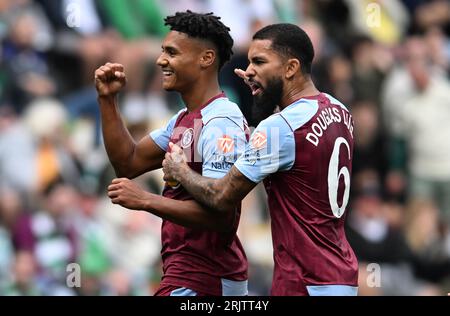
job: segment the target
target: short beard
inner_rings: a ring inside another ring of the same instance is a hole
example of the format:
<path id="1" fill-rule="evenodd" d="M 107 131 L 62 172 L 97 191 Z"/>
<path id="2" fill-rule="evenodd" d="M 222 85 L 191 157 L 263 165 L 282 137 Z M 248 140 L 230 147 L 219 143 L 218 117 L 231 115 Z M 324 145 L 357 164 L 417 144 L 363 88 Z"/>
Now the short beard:
<path id="1" fill-rule="evenodd" d="M 284 84 L 280 78 L 271 78 L 268 82 L 266 88 L 262 92 L 262 93 L 254 97 L 254 103 L 252 109 L 252 118 L 254 126 L 256 126 L 263 120 L 264 120 L 273 114 L 276 108 L 281 102 Z"/>

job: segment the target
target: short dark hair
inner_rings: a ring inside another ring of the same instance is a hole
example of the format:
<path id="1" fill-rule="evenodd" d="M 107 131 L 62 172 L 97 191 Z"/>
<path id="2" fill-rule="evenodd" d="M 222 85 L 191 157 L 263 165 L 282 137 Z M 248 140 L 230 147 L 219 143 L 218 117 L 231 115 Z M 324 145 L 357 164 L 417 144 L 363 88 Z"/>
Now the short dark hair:
<path id="1" fill-rule="evenodd" d="M 178 12 L 172 16 L 168 16 L 164 19 L 165 25 L 169 26 L 171 30 L 184 33 L 191 37 L 209 41 L 215 45 L 219 59 L 219 71 L 225 63 L 231 59 L 232 53 L 233 40 L 229 33 L 230 28 L 226 26 L 220 21 L 220 17 L 214 16 L 212 12 L 203 14 L 193 12 L 188 10 L 185 12 Z"/>
<path id="2" fill-rule="evenodd" d="M 272 40 L 272 49 L 284 56 L 297 58 L 301 63 L 301 70 L 303 74 L 311 74 L 312 61 L 314 57 L 314 49 L 311 40 L 304 30 L 294 24 L 284 23 L 279 23 L 266 26 L 255 33 L 252 40 Z"/>

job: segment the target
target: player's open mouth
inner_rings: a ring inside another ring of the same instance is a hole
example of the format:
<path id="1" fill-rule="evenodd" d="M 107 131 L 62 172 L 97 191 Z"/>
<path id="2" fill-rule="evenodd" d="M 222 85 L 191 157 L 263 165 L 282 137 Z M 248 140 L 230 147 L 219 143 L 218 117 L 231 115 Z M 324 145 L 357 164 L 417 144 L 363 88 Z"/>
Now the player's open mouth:
<path id="1" fill-rule="evenodd" d="M 173 71 L 165 69 L 162 70 L 163 74 L 164 77 L 168 77 L 172 75 L 173 73 Z"/>
<path id="2" fill-rule="evenodd" d="M 250 80 L 249 85 L 252 91 L 252 95 L 254 96 L 262 92 L 263 89 L 262 88 L 259 84 L 253 81 L 251 81 Z"/>

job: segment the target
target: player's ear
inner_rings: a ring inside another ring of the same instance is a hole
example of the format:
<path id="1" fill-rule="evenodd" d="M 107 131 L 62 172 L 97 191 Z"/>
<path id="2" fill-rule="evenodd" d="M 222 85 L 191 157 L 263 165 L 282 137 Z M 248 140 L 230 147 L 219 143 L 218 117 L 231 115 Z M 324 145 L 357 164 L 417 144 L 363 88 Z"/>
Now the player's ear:
<path id="1" fill-rule="evenodd" d="M 300 71 L 300 66 L 301 68 L 300 61 L 296 58 L 292 58 L 287 60 L 286 67 L 285 78 L 288 79 L 292 79 L 296 73 Z"/>
<path id="2" fill-rule="evenodd" d="M 207 68 L 214 64 L 216 56 L 216 55 L 215 51 L 211 49 L 208 49 L 202 52 L 200 63 L 202 68 Z"/>

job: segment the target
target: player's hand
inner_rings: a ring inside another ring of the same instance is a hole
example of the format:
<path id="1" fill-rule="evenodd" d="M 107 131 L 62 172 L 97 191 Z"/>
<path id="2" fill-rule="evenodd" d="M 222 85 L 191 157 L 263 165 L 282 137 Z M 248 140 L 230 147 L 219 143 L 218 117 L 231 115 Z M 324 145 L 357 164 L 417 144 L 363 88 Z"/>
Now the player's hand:
<path id="1" fill-rule="evenodd" d="M 108 187 L 108 195 L 111 200 L 113 204 L 118 204 L 124 207 L 135 210 L 142 210 L 146 209 L 146 199 L 148 199 L 150 194 L 142 189 L 141 187 L 132 181 L 126 178 L 117 178 L 112 180 L 111 184 Z"/>
<path id="2" fill-rule="evenodd" d="M 125 74 L 123 65 L 116 63 L 108 63 L 98 68 L 95 72 L 95 84 L 97 92 L 100 97 L 107 96 L 105 97 L 115 96 L 126 84 L 127 79 Z"/>
<path id="3" fill-rule="evenodd" d="M 172 143 L 169 143 L 170 151 L 166 153 L 165 158 L 162 164 L 163 168 L 164 176 L 164 180 L 172 186 L 176 186 L 177 182 L 180 182 L 182 173 L 183 175 L 185 168 L 189 168 L 187 164 L 187 159 L 182 149 L 178 146 Z"/>
<path id="4" fill-rule="evenodd" d="M 236 68 L 235 70 L 234 68 L 234 73 L 241 78 L 242 78 L 247 85 L 250 86 L 249 82 L 249 78 L 245 75 L 245 71 L 241 69 Z"/>

